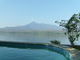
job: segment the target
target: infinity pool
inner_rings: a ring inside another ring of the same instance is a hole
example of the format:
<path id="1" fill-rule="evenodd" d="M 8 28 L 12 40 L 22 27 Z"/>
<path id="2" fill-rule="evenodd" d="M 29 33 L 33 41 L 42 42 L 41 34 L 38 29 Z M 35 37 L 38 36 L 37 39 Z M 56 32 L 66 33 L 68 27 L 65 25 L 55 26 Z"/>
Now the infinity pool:
<path id="1" fill-rule="evenodd" d="M 62 55 L 54 51 L 51 51 L 43 49 L 30 49 L 32 48 L 26 49 L 15 48 L 5 47 L 0 47 L 0 60 L 66 60 L 66 58 Z"/>
<path id="2" fill-rule="evenodd" d="M 0 43 L 0 60 L 69 60 L 69 59 L 66 59 L 66 56 L 68 58 L 68 56 L 66 55 L 66 51 L 63 50 L 63 49 L 57 48 L 58 47 L 48 46 L 48 45 L 44 45 L 44 44 L 5 43 L 4 41 L 3 43 Z M 60 54 L 64 52 L 64 54 Z M 59 50 L 59 52 L 58 51 Z M 65 54 L 65 55 L 64 55 Z"/>

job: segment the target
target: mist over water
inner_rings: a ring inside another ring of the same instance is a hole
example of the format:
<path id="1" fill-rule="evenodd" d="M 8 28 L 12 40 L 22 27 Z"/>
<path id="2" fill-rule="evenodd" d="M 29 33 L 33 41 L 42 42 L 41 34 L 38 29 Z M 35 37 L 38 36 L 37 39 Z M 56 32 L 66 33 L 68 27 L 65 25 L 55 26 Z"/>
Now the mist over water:
<path id="1" fill-rule="evenodd" d="M 59 40 L 60 40 L 62 44 L 64 43 L 68 43 L 69 45 L 69 43 L 66 36 L 62 33 L 58 33 L 52 32 L 54 33 L 50 32 L 37 32 L 39 33 L 33 32 L 23 32 L 25 33 L 21 32 L 15 33 L 16 32 L 10 33 L 6 33 L 2 32 L 4 33 L 0 33 L 0 40 L 3 41 L 11 41 L 24 42 L 28 42 L 41 43 L 50 43 L 51 40 L 56 40 L 54 39 Z"/>
<path id="2" fill-rule="evenodd" d="M 6 32 L 0 32 L 0 41 L 9 41 L 22 42 L 36 43 L 50 43 L 51 40 L 56 40 L 54 39 L 61 41 L 61 44 L 70 44 L 68 39 L 66 35 L 63 34 L 65 33 L 55 32 L 10 32 L 12 33 L 8 32 L 10 33 Z M 79 44 L 80 41 L 76 42 L 75 43 L 75 44 Z M 80 38 L 79 37 L 79 39 L 80 39 Z"/>

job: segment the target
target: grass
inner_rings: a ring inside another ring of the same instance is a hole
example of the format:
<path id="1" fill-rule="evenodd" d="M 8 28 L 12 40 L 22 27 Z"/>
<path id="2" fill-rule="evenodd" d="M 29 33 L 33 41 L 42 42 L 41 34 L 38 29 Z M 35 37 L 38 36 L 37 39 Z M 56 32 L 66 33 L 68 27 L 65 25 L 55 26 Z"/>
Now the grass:
<path id="1" fill-rule="evenodd" d="M 80 47 L 73 47 L 76 49 L 80 50 Z"/>

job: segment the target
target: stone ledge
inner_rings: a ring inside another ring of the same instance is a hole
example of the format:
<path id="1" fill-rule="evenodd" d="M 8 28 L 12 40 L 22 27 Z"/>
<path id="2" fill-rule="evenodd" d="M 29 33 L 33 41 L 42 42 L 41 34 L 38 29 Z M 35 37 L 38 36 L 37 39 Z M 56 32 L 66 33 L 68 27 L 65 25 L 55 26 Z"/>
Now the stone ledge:
<path id="1" fill-rule="evenodd" d="M 68 46 L 64 45 L 57 45 L 57 46 L 62 48 L 68 52 L 69 52 L 70 56 L 71 56 L 72 60 L 80 60 L 80 51 L 67 45 Z"/>

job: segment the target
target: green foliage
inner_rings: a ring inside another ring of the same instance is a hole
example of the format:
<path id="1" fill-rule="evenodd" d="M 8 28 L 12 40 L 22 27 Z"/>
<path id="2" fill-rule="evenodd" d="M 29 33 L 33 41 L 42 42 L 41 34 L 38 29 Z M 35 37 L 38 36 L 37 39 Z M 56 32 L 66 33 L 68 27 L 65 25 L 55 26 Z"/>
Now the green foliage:
<path id="1" fill-rule="evenodd" d="M 74 46 L 74 41 L 77 41 L 80 34 L 79 35 L 80 27 L 80 14 L 74 14 L 68 21 L 66 20 L 61 20 L 61 22 L 57 22 L 57 21 L 55 22 L 60 24 L 59 25 L 65 28 L 65 33 L 63 34 L 68 35 L 68 38 L 72 46 Z"/>
<path id="2" fill-rule="evenodd" d="M 58 40 L 53 40 L 49 42 L 51 42 L 51 43 L 55 44 L 59 44 L 62 43 Z"/>

